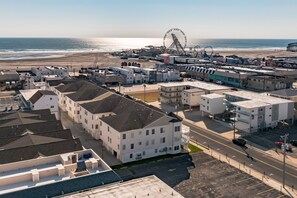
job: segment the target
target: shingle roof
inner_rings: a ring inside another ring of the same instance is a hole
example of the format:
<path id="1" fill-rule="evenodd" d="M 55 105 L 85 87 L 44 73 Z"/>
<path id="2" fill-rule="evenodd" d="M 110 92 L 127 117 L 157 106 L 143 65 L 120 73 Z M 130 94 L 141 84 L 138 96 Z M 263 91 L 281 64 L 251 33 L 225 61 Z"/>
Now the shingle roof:
<path id="1" fill-rule="evenodd" d="M 48 110 L 43 110 L 33 111 L 23 112 L 19 111 L 12 113 L 1 113 L 0 116 L 0 128 L 5 127 L 11 126 L 12 128 L 13 126 L 15 127 L 19 125 L 31 124 L 36 123 L 40 123 L 53 120 L 56 120 L 55 115 L 49 113 L 51 112 L 47 109 Z"/>
<path id="2" fill-rule="evenodd" d="M 6 71 L 0 70 L 0 81 L 19 81 L 19 77 L 20 78 L 18 73 L 15 71 Z"/>
<path id="3" fill-rule="evenodd" d="M 20 112 L 0 114 L 0 164 L 10 163 L 19 161 L 33 159 L 42 156 L 46 156 L 81 150 L 83 149 L 79 139 L 73 139 L 70 129 L 63 129 L 61 122 L 56 120 L 54 115 L 50 114 L 50 110 L 38 110 L 36 111 Z"/>
<path id="4" fill-rule="evenodd" d="M 47 90 L 39 90 L 29 99 L 34 105 L 42 96 L 47 95 L 56 95 L 53 91 Z"/>
<path id="5" fill-rule="evenodd" d="M 14 126 L 0 127 L 0 138 L 6 137 L 4 138 L 18 136 L 23 134 L 27 131 L 31 131 L 35 133 L 35 134 L 39 134 L 54 131 L 59 131 L 63 130 L 63 127 L 61 121 L 53 120 L 54 121 L 49 121 L 37 123 L 25 124 Z"/>
<path id="6" fill-rule="evenodd" d="M 48 156 L 55 155 L 63 153 L 71 152 L 81 150 L 83 149 L 81 143 L 79 139 L 68 139 L 62 141 L 46 143 L 45 144 L 31 145 L 28 146 L 9 149 L 1 150 L 0 153 L 0 164 L 4 164 L 9 163 L 25 160 L 28 160 L 40 157 L 41 156 Z"/>
<path id="7" fill-rule="evenodd" d="M 81 88 L 82 87 L 84 87 L 97 86 L 95 85 L 94 84 L 84 80 L 78 80 L 80 81 L 75 81 L 71 83 L 69 83 L 65 85 L 61 85 L 55 88 L 58 90 L 58 91 L 63 93 L 70 92 L 74 92 Z"/>
<path id="8" fill-rule="evenodd" d="M 82 101 L 91 100 L 107 92 L 107 90 L 106 89 L 95 86 L 92 85 L 92 86 L 85 87 L 85 86 L 82 87 L 74 93 L 66 95 L 68 97 L 74 101 Z"/>

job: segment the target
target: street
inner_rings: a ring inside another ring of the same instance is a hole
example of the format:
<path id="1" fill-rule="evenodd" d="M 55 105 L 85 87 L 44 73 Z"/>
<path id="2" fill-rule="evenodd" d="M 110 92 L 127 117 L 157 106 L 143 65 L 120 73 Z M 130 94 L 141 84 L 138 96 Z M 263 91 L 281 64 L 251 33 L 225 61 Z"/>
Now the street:
<path id="1" fill-rule="evenodd" d="M 283 163 L 270 157 L 269 156 L 258 151 L 250 148 L 245 149 L 232 143 L 231 141 L 224 138 L 218 135 L 196 126 L 188 122 L 184 122 L 185 125 L 189 126 L 191 131 L 190 134 L 192 140 L 207 147 L 220 153 L 224 156 L 231 158 L 239 162 L 239 163 L 243 163 L 257 171 L 272 178 L 281 183 L 282 183 L 283 179 Z M 285 179 L 286 181 L 286 185 L 290 187 L 296 188 L 297 184 L 297 170 L 294 166 L 286 165 L 286 175 Z M 248 153 L 253 159 L 247 157 Z"/>

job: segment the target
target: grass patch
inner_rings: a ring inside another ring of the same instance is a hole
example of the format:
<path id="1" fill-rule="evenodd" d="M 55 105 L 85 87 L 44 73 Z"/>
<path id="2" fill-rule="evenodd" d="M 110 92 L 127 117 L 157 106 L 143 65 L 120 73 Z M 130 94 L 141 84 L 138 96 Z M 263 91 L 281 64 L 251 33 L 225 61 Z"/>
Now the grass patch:
<path id="1" fill-rule="evenodd" d="M 186 154 L 184 153 L 178 153 L 180 154 L 169 155 L 171 154 L 160 156 L 155 157 L 141 160 L 127 163 L 117 165 L 113 166 L 110 167 L 113 169 L 119 169 L 133 166 L 135 165 L 146 164 L 148 163 L 157 161 L 162 160 L 173 158 L 179 156 Z"/>
<path id="2" fill-rule="evenodd" d="M 160 92 L 146 92 L 145 95 L 145 102 L 153 102 L 158 101 L 158 100 L 160 96 Z M 144 93 L 137 93 L 133 94 L 128 94 L 133 97 L 144 101 Z"/>
<path id="3" fill-rule="evenodd" d="M 189 142 L 189 146 L 188 146 L 190 150 L 190 153 L 196 153 L 201 151 L 203 150 L 194 145 L 190 143 Z"/>

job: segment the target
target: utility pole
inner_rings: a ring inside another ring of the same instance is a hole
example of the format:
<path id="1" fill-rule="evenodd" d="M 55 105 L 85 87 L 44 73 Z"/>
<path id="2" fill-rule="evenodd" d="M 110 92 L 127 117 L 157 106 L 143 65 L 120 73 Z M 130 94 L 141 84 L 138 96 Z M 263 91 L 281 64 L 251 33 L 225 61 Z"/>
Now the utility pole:
<path id="1" fill-rule="evenodd" d="M 146 86 L 146 84 L 143 84 L 144 90 L 144 102 L 146 102 L 145 92 Z"/>
<path id="2" fill-rule="evenodd" d="M 287 133 L 283 136 L 280 137 L 284 139 L 284 143 L 282 144 L 283 156 L 283 188 L 285 188 L 285 170 L 286 166 L 285 162 L 286 156 L 286 149 L 287 139 L 289 135 L 289 133 L 288 135 Z"/>

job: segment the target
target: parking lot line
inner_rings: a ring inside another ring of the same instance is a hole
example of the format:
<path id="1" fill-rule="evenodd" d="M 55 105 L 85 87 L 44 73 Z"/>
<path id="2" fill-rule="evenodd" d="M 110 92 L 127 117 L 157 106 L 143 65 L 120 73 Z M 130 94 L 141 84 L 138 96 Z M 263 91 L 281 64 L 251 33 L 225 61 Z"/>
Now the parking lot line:
<path id="1" fill-rule="evenodd" d="M 245 181 L 252 179 L 255 179 L 253 177 L 249 177 L 249 178 L 244 179 L 237 182 L 235 182 L 235 184 Z"/>
<path id="2" fill-rule="evenodd" d="M 263 184 L 264 183 L 259 182 L 259 183 L 248 186 L 247 189 L 249 189 L 255 187 L 255 186 Z"/>
<path id="3" fill-rule="evenodd" d="M 274 188 L 270 188 L 270 189 L 257 193 L 257 195 L 260 195 L 266 193 L 270 191 L 275 190 Z"/>

